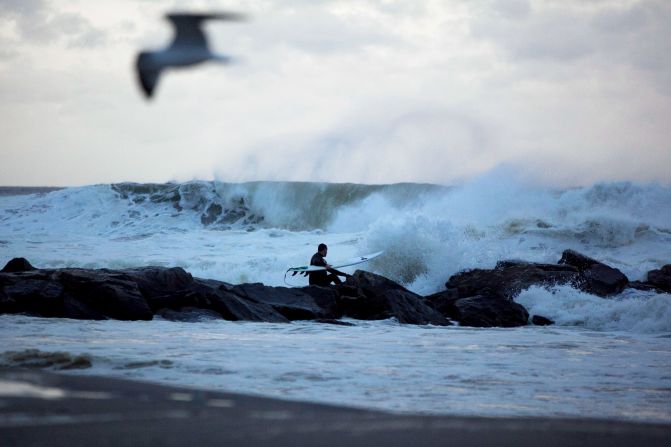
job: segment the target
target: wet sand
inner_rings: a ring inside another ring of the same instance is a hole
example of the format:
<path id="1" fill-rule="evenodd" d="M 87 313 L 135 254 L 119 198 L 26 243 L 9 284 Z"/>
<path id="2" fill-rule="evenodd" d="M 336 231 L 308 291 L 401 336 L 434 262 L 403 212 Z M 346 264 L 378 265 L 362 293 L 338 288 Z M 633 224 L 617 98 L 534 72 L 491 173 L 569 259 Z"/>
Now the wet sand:
<path id="1" fill-rule="evenodd" d="M 671 446 L 671 425 L 613 421 L 542 418 L 480 418 L 476 417 L 401 415 L 356 409 L 167 386 L 109 378 L 65 375 L 23 369 L 0 369 L 0 444 L 4 446 L 199 446 L 399 446 L 562 446 Z"/>

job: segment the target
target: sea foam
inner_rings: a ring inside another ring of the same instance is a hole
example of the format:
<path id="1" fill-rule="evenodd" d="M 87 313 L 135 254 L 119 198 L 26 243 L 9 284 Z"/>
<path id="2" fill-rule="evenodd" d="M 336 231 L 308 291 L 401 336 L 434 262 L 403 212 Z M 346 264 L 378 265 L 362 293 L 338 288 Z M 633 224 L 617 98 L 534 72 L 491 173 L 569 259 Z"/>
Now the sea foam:
<path id="1" fill-rule="evenodd" d="M 671 188 L 655 184 L 603 183 L 581 188 L 557 189 L 529 185 L 497 172 L 453 187 L 421 184 L 374 185 L 297 182 L 263 182 L 233 183 L 197 181 L 183 183 L 95 185 L 20 196 L 0 196 L 0 255 L 5 261 L 19 255 L 42 267 L 130 267 L 147 263 L 183 267 L 196 274 L 232 282 L 255 281 L 282 286 L 282 274 L 289 266 L 305 264 L 321 241 L 331 246 L 329 262 L 385 249 L 385 254 L 364 267 L 399 281 L 418 293 L 427 294 L 441 290 L 449 276 L 463 269 L 490 268 L 503 259 L 520 259 L 537 262 L 557 262 L 563 250 L 572 248 L 623 271 L 632 280 L 645 279 L 646 272 L 671 262 Z"/>
<path id="2" fill-rule="evenodd" d="M 599 331 L 620 331 L 642 333 L 671 333 L 671 295 L 662 293 L 633 291 L 629 291 L 613 298 L 601 298 L 575 289 L 569 286 L 559 286 L 548 288 L 535 286 L 521 292 L 514 300 L 527 309 L 531 315 L 541 315 L 552 319 L 556 324 L 564 326 L 577 326 Z"/>

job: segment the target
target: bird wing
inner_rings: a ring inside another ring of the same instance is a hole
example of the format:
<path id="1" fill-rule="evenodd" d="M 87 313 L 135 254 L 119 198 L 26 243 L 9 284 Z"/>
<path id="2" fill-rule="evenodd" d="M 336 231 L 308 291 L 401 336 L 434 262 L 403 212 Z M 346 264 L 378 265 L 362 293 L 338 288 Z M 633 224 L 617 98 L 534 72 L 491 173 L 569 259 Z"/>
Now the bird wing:
<path id="1" fill-rule="evenodd" d="M 140 53 L 137 59 L 136 65 L 138 80 L 147 98 L 150 98 L 158 81 L 160 73 L 160 69 L 155 68 L 148 60 L 151 56 L 146 53 Z"/>
<path id="2" fill-rule="evenodd" d="M 242 16 L 232 13 L 202 14 L 190 14 L 174 13 L 166 16 L 173 24 L 175 31 L 175 37 L 169 49 L 178 49 L 188 47 L 199 47 L 207 49 L 207 41 L 205 35 L 200 27 L 201 22 L 212 19 L 227 20 L 241 20 Z"/>

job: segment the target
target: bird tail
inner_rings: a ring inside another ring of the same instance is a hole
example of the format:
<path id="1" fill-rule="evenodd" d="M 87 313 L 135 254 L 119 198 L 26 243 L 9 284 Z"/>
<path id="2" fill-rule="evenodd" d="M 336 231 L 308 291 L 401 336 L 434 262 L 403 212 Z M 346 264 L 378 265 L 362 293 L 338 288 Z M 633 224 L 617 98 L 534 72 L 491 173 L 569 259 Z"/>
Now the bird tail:
<path id="1" fill-rule="evenodd" d="M 216 62 L 227 64 L 234 62 L 234 60 L 232 57 L 224 55 L 212 53 L 212 60 Z"/>

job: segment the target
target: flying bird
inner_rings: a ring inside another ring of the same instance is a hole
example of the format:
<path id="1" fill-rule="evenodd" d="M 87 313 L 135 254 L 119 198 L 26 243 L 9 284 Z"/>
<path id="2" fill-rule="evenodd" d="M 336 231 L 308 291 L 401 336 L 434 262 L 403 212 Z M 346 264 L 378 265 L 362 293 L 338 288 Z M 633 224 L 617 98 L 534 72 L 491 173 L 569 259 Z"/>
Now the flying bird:
<path id="1" fill-rule="evenodd" d="M 209 50 L 206 37 L 200 27 L 202 22 L 206 20 L 221 20 L 234 21 L 243 20 L 243 16 L 232 13 L 200 14 L 192 14 L 177 13 L 165 15 L 174 27 L 175 33 L 173 41 L 167 48 L 157 51 L 143 51 L 139 53 L 136 63 L 137 74 L 140 85 L 147 98 L 151 98 L 160 76 L 162 70 L 169 68 L 176 68 L 192 66 L 210 60 L 222 63 L 230 63 L 231 59 L 227 56 L 214 54 Z"/>

